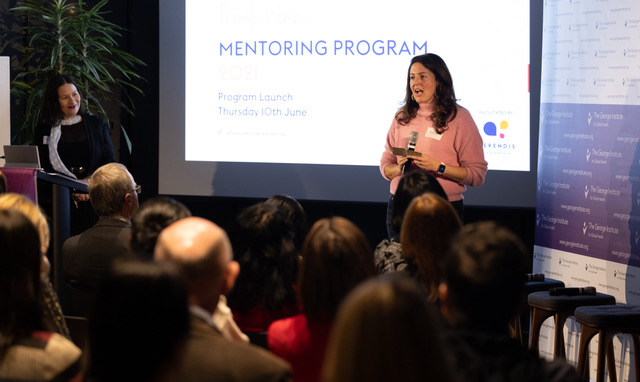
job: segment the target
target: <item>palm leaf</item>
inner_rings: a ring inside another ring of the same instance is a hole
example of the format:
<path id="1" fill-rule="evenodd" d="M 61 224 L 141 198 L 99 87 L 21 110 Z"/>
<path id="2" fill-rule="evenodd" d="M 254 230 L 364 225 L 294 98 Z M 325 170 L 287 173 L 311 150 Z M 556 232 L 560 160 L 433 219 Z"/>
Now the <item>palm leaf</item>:
<path id="1" fill-rule="evenodd" d="M 133 103 L 128 91 L 143 92 L 134 82 L 143 79 L 136 71 L 137 66 L 146 65 L 140 59 L 118 48 L 117 40 L 125 29 L 105 19 L 107 0 L 102 0 L 90 7 L 82 0 L 23 0 L 10 10 L 17 20 L 26 19 L 27 23 L 17 30 L 8 29 L 1 32 L 2 47 L 11 46 L 21 51 L 21 56 L 17 58 L 18 65 L 26 69 L 16 75 L 12 82 L 12 93 L 20 104 L 24 105 L 25 115 L 17 118 L 14 122 L 19 124 L 17 130 L 26 137 L 31 136 L 40 118 L 43 93 L 48 76 L 52 73 L 64 73 L 73 76 L 80 86 L 89 110 L 102 115 L 110 120 L 103 103 L 112 103 L 125 112 L 133 115 Z"/>

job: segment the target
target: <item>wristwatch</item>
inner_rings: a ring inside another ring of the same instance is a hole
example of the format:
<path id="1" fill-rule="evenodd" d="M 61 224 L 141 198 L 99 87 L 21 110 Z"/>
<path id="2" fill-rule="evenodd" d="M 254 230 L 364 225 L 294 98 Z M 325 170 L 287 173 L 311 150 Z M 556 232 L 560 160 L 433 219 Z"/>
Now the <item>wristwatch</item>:
<path id="1" fill-rule="evenodd" d="M 439 174 L 443 174 L 446 168 L 446 164 L 445 166 L 444 162 L 441 162 L 437 170 L 438 175 Z"/>

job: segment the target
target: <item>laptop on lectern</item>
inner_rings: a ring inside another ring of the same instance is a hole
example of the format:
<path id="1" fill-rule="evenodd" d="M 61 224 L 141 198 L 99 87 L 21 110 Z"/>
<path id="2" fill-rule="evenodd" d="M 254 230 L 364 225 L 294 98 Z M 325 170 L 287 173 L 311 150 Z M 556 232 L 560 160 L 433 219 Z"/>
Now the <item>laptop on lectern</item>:
<path id="1" fill-rule="evenodd" d="M 32 168 L 41 169 L 38 147 L 37 146 L 15 145 L 4 145 L 4 151 L 5 163 L 4 167 L 25 168 Z"/>

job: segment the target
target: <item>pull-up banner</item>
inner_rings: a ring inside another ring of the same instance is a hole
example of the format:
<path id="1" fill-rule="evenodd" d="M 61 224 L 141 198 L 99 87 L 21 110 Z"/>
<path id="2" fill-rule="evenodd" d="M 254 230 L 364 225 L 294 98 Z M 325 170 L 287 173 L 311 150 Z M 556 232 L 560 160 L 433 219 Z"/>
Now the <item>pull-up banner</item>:
<path id="1" fill-rule="evenodd" d="M 563 281 L 568 286 L 593 286 L 600 292 L 614 295 L 619 303 L 640 304 L 640 3 L 636 0 L 606 1 L 570 1 L 546 0 L 544 8 L 539 150 L 535 244 L 533 270 Z M 567 329 L 568 357 L 572 357 L 577 350 L 577 328 Z M 620 365 L 621 380 L 627 380 L 631 373 L 628 362 L 628 352 L 623 350 L 625 358 Z"/>

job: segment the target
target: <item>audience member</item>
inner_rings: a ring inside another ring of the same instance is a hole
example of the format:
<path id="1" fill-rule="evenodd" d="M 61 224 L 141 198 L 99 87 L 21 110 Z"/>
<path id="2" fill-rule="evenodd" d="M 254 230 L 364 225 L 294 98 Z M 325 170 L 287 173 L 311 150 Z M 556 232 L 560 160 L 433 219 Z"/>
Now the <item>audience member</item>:
<path id="1" fill-rule="evenodd" d="M 265 203 L 276 206 L 287 218 L 292 224 L 294 235 L 294 242 L 299 253 L 301 252 L 303 243 L 309 230 L 309 225 L 305 211 L 301 204 L 293 197 L 286 195 L 274 195 L 267 199 Z"/>
<path id="2" fill-rule="evenodd" d="M 27 197 L 21 194 L 13 193 L 0 194 L 0 208 L 5 209 L 13 209 L 19 211 L 32 221 L 38 232 L 41 253 L 44 255 L 48 251 L 50 240 L 50 232 L 46 217 L 39 207 L 35 204 Z"/>
<path id="3" fill-rule="evenodd" d="M 42 305 L 44 309 L 44 318 L 47 329 L 53 331 L 57 332 L 69 338 L 70 336 L 69 330 L 66 324 L 58 296 L 50 280 L 50 263 L 47 256 L 50 240 L 50 232 L 48 223 L 46 217 L 39 207 L 33 203 L 30 199 L 23 195 L 14 193 L 0 194 L 0 209 L 11 209 L 16 210 L 22 213 L 31 221 L 38 231 L 41 255 L 41 264 L 40 277 L 42 284 Z"/>
<path id="4" fill-rule="evenodd" d="M 366 238 L 360 229 L 349 220 L 339 217 L 320 219 L 313 225 L 303 245 L 302 260 L 298 283 L 299 294 L 303 309 L 303 314 L 274 321 L 268 329 L 268 347 L 272 352 L 290 362 L 292 366 L 293 378 L 296 382 L 307 381 L 319 381 L 323 361 L 330 330 L 339 305 L 346 295 L 359 283 L 375 274 L 371 250 Z"/>
<path id="5" fill-rule="evenodd" d="M 152 260 L 154 250 L 158 236 L 162 230 L 174 222 L 183 218 L 192 216 L 190 210 L 183 204 L 169 197 L 156 197 L 146 201 L 133 213 L 132 220 L 131 247 L 132 251 L 140 258 L 144 260 Z M 233 320 L 233 316 L 231 311 L 227 305 L 226 296 L 220 295 L 218 306 L 213 315 L 214 321 L 225 337 L 229 339 L 245 342 L 249 341 L 248 337 L 239 329 Z"/>
<path id="6" fill-rule="evenodd" d="M 130 261 L 115 261 L 111 274 L 102 283 L 97 293 L 95 309 L 89 328 L 89 350 L 88 381 L 96 382 L 119 381 L 153 382 L 168 381 L 170 376 L 175 373 L 181 361 L 189 330 L 189 317 L 186 281 L 173 265 L 165 263 Z"/>
<path id="7" fill-rule="evenodd" d="M 428 292 L 428 300 L 435 303 L 438 299 L 438 285 L 440 281 L 440 272 L 441 262 L 449 248 L 451 239 L 460 229 L 461 223 L 456 211 L 448 201 L 432 193 L 427 193 L 415 198 L 411 202 L 403 220 L 401 232 L 401 238 L 402 254 L 408 263 L 407 269 L 411 275 L 425 284 Z"/>
<path id="8" fill-rule="evenodd" d="M 161 232 L 155 250 L 155 259 L 159 261 L 168 261 L 178 266 L 183 272 L 187 279 L 191 317 L 190 321 L 191 327 L 183 360 L 173 380 L 182 382 L 210 380 L 233 381 L 290 381 L 290 366 L 284 361 L 265 350 L 251 344 L 226 340 L 211 318 L 219 300 L 219 296 L 226 293 L 232 288 L 239 271 L 239 264 L 232 260 L 231 245 L 225 232 L 212 222 L 201 218 L 189 217 L 175 222 Z"/>
<path id="9" fill-rule="evenodd" d="M 415 170 L 401 177 L 390 210 L 391 215 L 389 219 L 392 229 L 397 235 L 387 239 L 383 239 L 376 247 L 374 253 L 374 259 L 376 266 L 377 274 L 405 270 L 407 266 L 406 260 L 402 257 L 401 245 L 399 240 L 403 218 L 409 205 L 414 198 L 428 192 L 432 192 L 446 199 L 447 199 L 446 193 L 436 178 L 425 171 L 419 170 Z"/>
<path id="10" fill-rule="evenodd" d="M 366 282 L 355 288 L 347 297 L 339 310 L 329 343 L 323 370 L 323 380 L 327 382 L 346 382 L 359 381 L 376 382 L 399 381 L 408 382 L 429 381 L 448 382 L 453 380 L 451 368 L 445 357 L 445 350 L 438 332 L 442 323 L 435 306 L 427 302 L 423 287 L 402 273 L 394 273 L 381 276 Z"/>
<path id="11" fill-rule="evenodd" d="M 563 361 L 557 360 L 549 362 L 540 358 L 536 353 L 522 347 L 519 341 L 510 338 L 508 327 L 519 307 L 526 269 L 527 258 L 524 246 L 516 235 L 492 221 L 465 225 L 454 239 L 451 249 L 444 262 L 443 281 L 439 288 L 441 309 L 451 328 L 446 337 L 452 351 L 452 359 L 462 381 L 537 381 L 578 381 L 579 377 L 574 368 Z"/>
<path id="12" fill-rule="evenodd" d="M 109 163 L 97 169 L 93 174 L 89 183 L 89 192 L 91 204 L 99 219 L 95 225 L 82 233 L 66 240 L 62 248 L 64 277 L 70 287 L 70 307 L 74 315 L 86 316 L 90 310 L 91 301 L 99 284 L 106 276 L 114 259 L 132 257 L 130 248 L 131 226 L 131 216 L 138 207 L 138 199 L 140 188 L 135 182 L 132 176 L 123 165 L 116 163 Z"/>
<path id="13" fill-rule="evenodd" d="M 284 215 L 274 206 L 260 202 L 241 211 L 229 232 L 235 260 L 240 264 L 241 271 L 234 288 L 228 296 L 229 305 L 234 313 L 234 319 L 243 332 L 266 332 L 268 327 L 274 320 L 295 315 L 301 312 L 296 301 L 295 285 L 299 260 L 294 243 L 291 225 Z"/>
<path id="14" fill-rule="evenodd" d="M 4 208 L 0 213 L 0 380 L 63 381 L 81 381 L 81 350 L 65 337 L 57 333 L 48 331 L 45 325 L 41 303 L 42 284 L 40 274 L 42 259 L 40 242 L 37 231 L 32 222 L 19 211 Z"/>
<path id="15" fill-rule="evenodd" d="M 132 214 L 131 223 L 131 250 L 142 259 L 152 260 L 154 250 L 158 236 L 163 229 L 172 223 L 180 219 L 191 216 L 190 210 L 183 204 L 174 199 L 168 197 L 160 196 L 148 200 L 141 204 L 139 208 Z"/>

